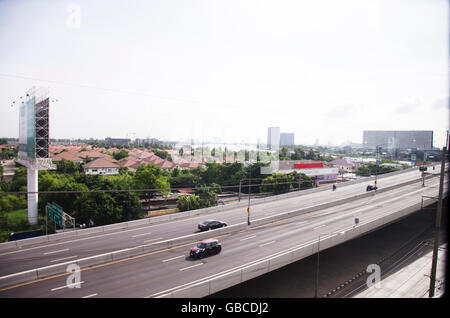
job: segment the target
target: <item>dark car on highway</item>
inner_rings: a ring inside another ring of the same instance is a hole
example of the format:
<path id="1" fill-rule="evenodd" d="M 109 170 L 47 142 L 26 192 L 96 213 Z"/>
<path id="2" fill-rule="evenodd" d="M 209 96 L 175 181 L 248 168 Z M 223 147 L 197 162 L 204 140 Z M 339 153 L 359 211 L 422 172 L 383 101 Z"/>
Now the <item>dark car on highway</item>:
<path id="1" fill-rule="evenodd" d="M 377 190 L 377 186 L 368 185 L 366 189 L 367 193 L 368 191 Z"/>
<path id="2" fill-rule="evenodd" d="M 220 228 L 226 226 L 227 226 L 227 224 L 223 222 L 214 220 L 208 220 L 204 221 L 199 224 L 198 223 L 198 228 L 200 231 L 204 231 L 212 229 Z"/>
<path id="3" fill-rule="evenodd" d="M 215 239 L 210 239 L 202 241 L 190 250 L 190 257 L 199 259 L 204 257 L 207 256 L 220 253 L 221 249 L 221 244 Z"/>

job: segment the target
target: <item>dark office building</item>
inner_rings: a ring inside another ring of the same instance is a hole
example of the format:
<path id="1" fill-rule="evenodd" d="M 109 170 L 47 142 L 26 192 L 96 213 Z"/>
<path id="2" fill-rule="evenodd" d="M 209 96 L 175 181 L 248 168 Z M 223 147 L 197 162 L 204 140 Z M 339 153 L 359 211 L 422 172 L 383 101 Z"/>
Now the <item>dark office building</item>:
<path id="1" fill-rule="evenodd" d="M 363 148 L 371 148 L 375 149 L 377 145 L 384 149 L 414 149 L 412 148 L 429 150 L 433 149 L 433 131 L 393 131 L 372 130 L 368 131 L 363 131 Z"/>
<path id="2" fill-rule="evenodd" d="M 131 140 L 131 139 L 112 138 L 108 137 L 105 140 L 107 143 L 116 144 L 122 145 L 127 144 L 132 141 Z"/>

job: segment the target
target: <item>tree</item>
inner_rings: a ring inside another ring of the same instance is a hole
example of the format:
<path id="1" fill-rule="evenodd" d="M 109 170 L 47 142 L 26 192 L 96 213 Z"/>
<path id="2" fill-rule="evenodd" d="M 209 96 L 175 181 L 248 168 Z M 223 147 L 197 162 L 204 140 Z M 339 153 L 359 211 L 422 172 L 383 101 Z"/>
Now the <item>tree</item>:
<path id="1" fill-rule="evenodd" d="M 190 188 L 195 187 L 199 184 L 201 183 L 201 178 L 198 176 L 194 175 L 190 173 L 179 173 L 176 177 L 171 176 L 167 179 L 169 183 L 171 188 Z"/>
<path id="2" fill-rule="evenodd" d="M 221 191 L 217 184 L 215 187 L 202 186 L 196 189 L 194 195 L 183 195 L 178 198 L 177 203 L 177 207 L 179 211 L 185 211 L 192 210 L 214 206 L 218 205 L 217 191 Z"/>
<path id="3" fill-rule="evenodd" d="M 197 209 L 202 208 L 202 202 L 199 197 L 200 196 L 194 195 L 183 195 L 178 198 L 177 203 L 177 207 L 180 212 L 184 211 L 193 210 Z"/>
<path id="4" fill-rule="evenodd" d="M 173 160 L 171 156 L 167 151 L 161 150 L 155 150 L 154 152 L 156 156 L 157 156 L 163 159 L 167 159 L 167 160 L 171 161 Z"/>
<path id="5" fill-rule="evenodd" d="M 166 173 L 159 167 L 153 164 L 142 164 L 137 168 L 134 178 L 134 189 L 165 189 L 158 191 L 165 194 L 169 193 L 170 185 L 167 179 Z"/>
<path id="6" fill-rule="evenodd" d="M 291 156 L 291 160 L 300 160 L 305 159 L 305 153 L 304 149 L 300 147 L 296 147 L 294 150 L 294 152 Z"/>
<path id="7" fill-rule="evenodd" d="M 293 174 L 275 173 L 270 176 L 263 179 L 261 185 L 261 192 L 273 192 L 276 194 L 286 193 L 293 189 L 294 189 L 295 185 L 298 189 L 298 178 Z"/>
<path id="8" fill-rule="evenodd" d="M 288 151 L 289 151 L 287 147 L 284 146 L 280 149 L 279 160 L 289 160 L 290 158 L 288 156 Z"/>
<path id="9" fill-rule="evenodd" d="M 113 158 L 118 161 L 125 158 L 129 156 L 128 152 L 124 150 L 122 150 L 118 152 L 114 152 L 113 154 Z"/>
<path id="10" fill-rule="evenodd" d="M 27 191 L 27 168 L 25 167 L 19 167 L 19 168 L 15 170 L 14 175 L 10 183 L 10 191 L 14 192 L 19 191 Z"/>
<path id="11" fill-rule="evenodd" d="M 0 198 L 0 211 L 10 212 L 15 210 L 22 209 L 26 208 L 27 204 L 26 200 L 25 200 L 24 196 L 20 196 L 11 194 L 7 195 L 1 195 Z"/>
<path id="12" fill-rule="evenodd" d="M 67 174 L 82 173 L 83 171 L 82 165 L 78 163 L 69 160 L 63 159 L 59 161 L 56 161 L 56 171 L 59 173 Z"/>
<path id="13" fill-rule="evenodd" d="M 200 188 L 195 189 L 195 195 L 199 197 L 200 199 L 200 203 L 201 207 L 208 207 L 217 205 L 218 201 L 217 196 L 217 190 L 215 190 L 210 187 L 204 186 L 198 187 Z"/>

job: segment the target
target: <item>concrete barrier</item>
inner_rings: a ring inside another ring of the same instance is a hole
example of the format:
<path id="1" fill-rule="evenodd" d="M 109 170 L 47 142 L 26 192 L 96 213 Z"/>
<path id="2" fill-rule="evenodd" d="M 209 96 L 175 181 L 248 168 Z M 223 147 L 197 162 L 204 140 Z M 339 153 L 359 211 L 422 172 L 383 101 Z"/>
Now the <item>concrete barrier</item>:
<path id="1" fill-rule="evenodd" d="M 250 280 L 251 279 L 259 276 L 268 272 L 269 270 L 269 262 L 267 259 L 266 261 L 262 261 L 255 264 L 250 265 L 242 269 L 242 281 Z"/>
<path id="2" fill-rule="evenodd" d="M 136 248 L 130 248 L 117 251 L 111 252 L 111 257 L 112 261 L 116 261 L 117 260 L 135 256 L 143 253 L 144 248 L 143 247 L 140 247 Z"/>
<path id="3" fill-rule="evenodd" d="M 233 286 L 238 284 L 242 282 L 241 271 L 234 271 L 229 274 L 219 276 L 209 281 L 210 286 L 209 293 L 210 294 L 212 294 L 222 290 Z"/>
<path id="4" fill-rule="evenodd" d="M 0 244 L 0 252 L 5 251 L 11 249 L 13 249 L 17 247 L 17 241 L 12 241 L 10 242 L 5 242 Z"/>
<path id="5" fill-rule="evenodd" d="M 48 242 L 48 236 L 40 236 L 38 237 L 30 238 L 16 241 L 16 245 L 17 247 L 21 247 L 29 245 L 43 243 Z"/>
<path id="6" fill-rule="evenodd" d="M 112 261 L 112 254 L 114 253 L 107 253 L 99 255 L 98 255 L 85 258 L 76 260 L 76 263 L 82 268 L 88 267 Z"/>
<path id="7" fill-rule="evenodd" d="M 75 263 L 75 261 L 71 262 L 66 262 L 58 264 L 43 267 L 39 268 L 36 269 L 37 273 L 37 277 L 38 279 L 47 277 L 49 276 L 58 274 L 66 272 L 68 266 Z"/>
<path id="8" fill-rule="evenodd" d="M 38 277 L 36 268 L 32 270 L 30 270 L 22 272 L 18 274 L 13 274 L 0 277 L 0 288 L 5 288 L 3 287 L 11 286 L 29 281 L 32 281 L 37 279 Z"/>
<path id="9" fill-rule="evenodd" d="M 104 231 L 104 228 L 102 227 L 92 227 L 94 228 L 89 228 L 81 230 L 76 230 L 75 232 L 77 233 L 77 237 L 82 237 L 80 236 L 88 235 L 94 233 L 100 233 Z"/>
<path id="10" fill-rule="evenodd" d="M 272 271 L 287 265 L 291 263 L 292 261 L 292 255 L 293 254 L 290 253 L 281 255 L 280 256 L 273 259 L 269 259 L 268 264 L 268 271 Z"/>
<path id="11" fill-rule="evenodd" d="M 210 293 L 210 288 L 209 283 L 207 280 L 206 282 L 202 282 L 191 286 L 189 288 L 177 290 L 171 293 L 169 297 L 176 298 L 188 298 L 197 297 L 194 295 L 200 295 L 198 294 L 207 295 Z"/>
<path id="12" fill-rule="evenodd" d="M 123 223 L 119 223 L 106 226 L 103 228 L 103 232 L 108 231 L 114 230 L 127 229 L 128 227 L 127 221 Z"/>
<path id="13" fill-rule="evenodd" d="M 53 242 L 58 241 L 69 238 L 76 238 L 77 236 L 77 235 L 76 231 L 69 231 L 67 232 L 57 233 L 50 235 L 45 236 L 49 239 L 46 240 L 49 242 Z"/>

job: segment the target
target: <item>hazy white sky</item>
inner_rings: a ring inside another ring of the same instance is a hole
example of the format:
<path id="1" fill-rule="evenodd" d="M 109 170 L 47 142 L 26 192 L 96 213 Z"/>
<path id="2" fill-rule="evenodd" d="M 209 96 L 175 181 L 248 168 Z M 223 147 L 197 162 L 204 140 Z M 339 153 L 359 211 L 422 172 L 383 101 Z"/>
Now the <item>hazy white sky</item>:
<path id="1" fill-rule="evenodd" d="M 48 86 L 52 98 L 57 98 L 59 102 L 51 104 L 51 138 L 153 137 L 166 140 L 189 139 L 209 140 L 214 137 L 229 142 L 266 140 L 268 126 L 280 126 L 282 132 L 294 132 L 296 144 L 340 144 L 347 141 L 362 143 L 362 130 L 434 130 L 434 146 L 441 147 L 445 142 L 445 131 L 449 126 L 448 96 L 449 80 L 449 17 L 448 0 L 369 0 L 269 1 L 243 0 L 73 1 L 0 1 L 0 137 L 18 137 L 19 127 L 18 107 L 10 105 L 33 86 Z"/>

